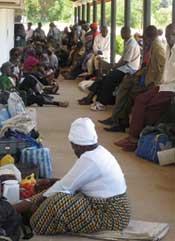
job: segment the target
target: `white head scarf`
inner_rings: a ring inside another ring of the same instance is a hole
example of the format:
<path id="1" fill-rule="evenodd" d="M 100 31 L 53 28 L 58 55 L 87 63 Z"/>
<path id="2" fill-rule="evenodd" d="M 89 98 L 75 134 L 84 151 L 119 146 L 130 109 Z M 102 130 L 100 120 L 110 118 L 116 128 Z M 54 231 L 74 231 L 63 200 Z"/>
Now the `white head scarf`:
<path id="1" fill-rule="evenodd" d="M 76 119 L 71 125 L 71 127 L 70 129 L 68 139 L 69 137 L 69 141 L 75 144 L 83 146 L 96 144 L 98 140 L 98 137 L 95 129 L 95 125 L 94 124 L 90 118 L 78 118 L 80 119 Z"/>

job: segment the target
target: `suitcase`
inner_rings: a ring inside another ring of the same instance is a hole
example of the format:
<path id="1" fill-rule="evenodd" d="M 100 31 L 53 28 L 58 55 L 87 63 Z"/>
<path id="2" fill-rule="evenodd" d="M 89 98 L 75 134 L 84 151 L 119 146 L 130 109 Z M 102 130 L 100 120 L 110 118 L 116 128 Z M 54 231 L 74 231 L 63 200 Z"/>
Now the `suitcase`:
<path id="1" fill-rule="evenodd" d="M 31 145 L 32 144 L 28 141 L 23 139 L 17 139 L 13 137 L 6 138 L 4 137 L 2 138 L 0 138 L 0 158 L 1 158 L 7 154 L 9 154 L 13 156 L 15 156 L 19 154 L 21 150 L 27 147 L 30 147 Z"/>

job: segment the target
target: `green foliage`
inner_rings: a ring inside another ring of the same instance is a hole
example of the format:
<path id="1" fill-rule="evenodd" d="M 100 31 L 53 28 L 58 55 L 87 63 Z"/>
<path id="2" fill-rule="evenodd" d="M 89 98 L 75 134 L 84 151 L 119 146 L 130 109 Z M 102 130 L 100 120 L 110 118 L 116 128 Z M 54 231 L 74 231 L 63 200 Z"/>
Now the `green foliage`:
<path id="1" fill-rule="evenodd" d="M 69 1 L 58 0 L 56 1 L 55 2 L 54 6 L 52 6 L 52 7 L 48 9 L 48 14 L 50 22 L 51 21 L 62 20 L 66 20 L 64 21 L 71 19 L 71 17 L 73 13 L 71 10 L 72 3 Z"/>
<path id="2" fill-rule="evenodd" d="M 62 20 L 70 22 L 73 14 L 73 7 L 72 1 L 68 0 L 25 0 L 26 12 L 29 20 L 35 23 L 39 21 L 45 22 L 52 21 Z M 160 27 L 164 28 L 167 24 L 171 22 L 172 8 L 171 9 L 172 0 L 151 0 L 152 8 L 152 23 Z M 143 0 L 131 0 L 131 28 L 143 28 Z M 118 0 L 117 3 L 117 20 L 116 18 L 117 27 L 123 26 L 124 22 L 124 0 Z M 107 1 L 106 6 L 106 22 L 108 26 L 110 26 L 111 18 L 111 3 Z M 97 19 L 100 24 L 100 14 L 101 10 L 100 8 L 100 4 L 98 4 L 98 14 Z"/>
<path id="3" fill-rule="evenodd" d="M 124 48 L 124 44 L 123 40 L 119 34 L 116 38 L 116 53 L 120 55 L 122 55 Z"/>
<path id="4" fill-rule="evenodd" d="M 167 8 L 161 8 L 157 11 L 156 11 L 154 15 L 155 17 L 155 25 L 160 27 L 164 27 L 170 23 L 171 23 L 171 7 Z M 161 15 L 161 19 L 160 17 Z"/>
<path id="5" fill-rule="evenodd" d="M 72 8 L 72 2 L 69 0 L 25 0 L 26 11 L 28 19 L 31 21 L 35 23 L 39 21 L 45 22 L 52 21 L 62 20 L 69 21 L 71 18 L 73 13 Z"/>

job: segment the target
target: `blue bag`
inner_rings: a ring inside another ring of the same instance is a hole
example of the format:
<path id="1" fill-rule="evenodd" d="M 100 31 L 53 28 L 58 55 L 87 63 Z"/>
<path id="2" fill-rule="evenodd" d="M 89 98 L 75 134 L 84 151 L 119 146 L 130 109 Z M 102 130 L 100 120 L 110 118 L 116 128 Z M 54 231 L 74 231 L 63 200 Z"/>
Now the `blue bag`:
<path id="1" fill-rule="evenodd" d="M 157 153 L 159 151 L 161 151 L 172 148 L 173 146 L 173 142 L 169 139 L 168 135 L 161 133 L 163 134 L 160 134 L 156 132 L 154 132 L 144 135 L 141 134 L 136 151 L 136 155 L 143 158 L 151 161 L 155 163 L 159 164 Z"/>
<path id="2" fill-rule="evenodd" d="M 9 113 L 7 109 L 5 108 L 4 108 L 0 110 L 0 127 L 2 127 L 4 122 L 5 121 L 11 118 Z"/>
<path id="3" fill-rule="evenodd" d="M 25 140 L 26 142 L 27 144 L 28 142 L 28 146 L 32 147 L 41 148 L 42 146 L 42 144 L 35 139 L 30 136 L 31 135 L 25 135 L 27 134 L 20 133 L 16 131 L 10 131 L 10 136 L 17 138 L 15 139 Z"/>
<path id="4" fill-rule="evenodd" d="M 30 148 L 26 148 L 21 151 L 20 160 L 22 163 L 31 164 L 37 165 L 39 168 L 39 177 L 42 178 L 51 178 L 52 176 L 53 171 L 52 166 L 52 160 L 50 152 L 51 151 L 47 148 L 38 148 L 32 147 Z"/>

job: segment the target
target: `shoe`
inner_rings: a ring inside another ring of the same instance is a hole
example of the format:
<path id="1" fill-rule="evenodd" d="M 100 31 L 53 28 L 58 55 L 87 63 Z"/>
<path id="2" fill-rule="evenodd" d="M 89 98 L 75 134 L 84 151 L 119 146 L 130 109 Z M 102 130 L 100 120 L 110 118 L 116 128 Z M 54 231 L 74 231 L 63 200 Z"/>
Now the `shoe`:
<path id="1" fill-rule="evenodd" d="M 123 126 L 118 125 L 114 125 L 109 128 L 105 128 L 103 129 L 109 132 L 125 132 L 125 127 Z"/>
<path id="2" fill-rule="evenodd" d="M 134 152 L 137 148 L 137 143 L 128 142 L 127 144 L 126 142 L 125 146 L 124 144 L 122 150 L 128 152 Z"/>
<path id="3" fill-rule="evenodd" d="M 106 110 L 106 106 L 105 106 L 99 102 L 96 102 L 90 106 L 90 109 L 94 111 L 102 111 Z"/>
<path id="4" fill-rule="evenodd" d="M 127 142 L 128 144 L 129 138 L 128 136 L 127 138 L 125 138 L 115 142 L 114 143 L 116 146 L 123 147 L 123 144 L 124 146 Z"/>
<path id="5" fill-rule="evenodd" d="M 78 101 L 79 105 L 89 105 L 93 103 L 94 102 L 90 99 L 86 97 L 83 98 L 79 100 Z"/>
<path id="6" fill-rule="evenodd" d="M 106 125 L 112 126 L 113 124 L 113 122 L 112 117 L 110 117 L 104 120 L 98 120 L 99 123 Z"/>

